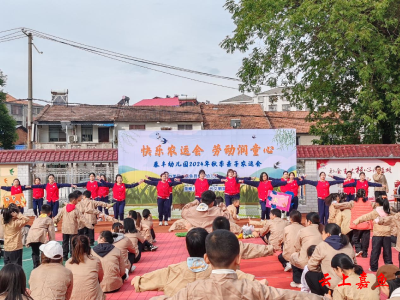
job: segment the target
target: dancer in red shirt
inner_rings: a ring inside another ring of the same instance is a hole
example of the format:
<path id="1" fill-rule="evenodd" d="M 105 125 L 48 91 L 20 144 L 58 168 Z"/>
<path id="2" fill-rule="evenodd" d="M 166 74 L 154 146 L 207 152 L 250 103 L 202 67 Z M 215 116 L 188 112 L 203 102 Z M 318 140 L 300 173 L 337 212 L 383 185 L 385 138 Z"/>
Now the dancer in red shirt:
<path id="1" fill-rule="evenodd" d="M 274 188 L 274 187 L 287 185 L 287 182 L 283 180 L 269 180 L 269 176 L 266 172 L 262 172 L 260 175 L 259 181 L 243 180 L 239 182 L 258 188 L 258 195 L 262 213 L 261 214 L 261 218 L 262 220 L 266 219 L 270 219 L 270 214 L 271 208 L 267 207 L 266 206 L 268 199 L 268 192 Z"/>
<path id="2" fill-rule="evenodd" d="M 168 227 L 168 220 L 169 208 L 170 188 L 177 185 L 182 184 L 182 182 L 168 182 L 167 172 L 161 173 L 161 180 L 152 181 L 148 180 L 143 180 L 146 184 L 155 186 L 157 190 L 157 200 L 159 219 L 159 225 L 162 226 L 162 222 L 164 218 L 164 225 Z"/>
<path id="3" fill-rule="evenodd" d="M 109 203 L 109 192 L 110 188 L 107 185 L 103 185 L 100 181 L 100 184 L 98 190 L 99 201 L 106 203 Z M 107 177 L 103 174 L 102 173 L 98 179 L 101 181 L 101 180 L 107 183 L 108 183 Z M 107 216 L 109 213 L 107 208 L 104 208 L 104 211 Z M 98 207 L 99 211 L 102 212 L 103 207 L 99 206 Z"/>
<path id="4" fill-rule="evenodd" d="M 123 221 L 124 217 L 124 210 L 126 202 L 126 189 L 133 188 L 134 188 L 143 182 L 141 179 L 138 183 L 128 184 L 123 183 L 123 179 L 121 174 L 117 174 L 116 177 L 115 183 L 110 183 L 103 180 L 100 180 L 102 186 L 105 186 L 109 188 L 112 188 L 113 194 L 113 201 L 115 204 L 113 210 L 114 208 L 114 217 L 115 219 Z"/>
<path id="5" fill-rule="evenodd" d="M 172 210 L 173 198 L 173 187 L 170 187 L 170 194 L 168 200 L 168 221 L 172 220 L 171 219 Z M 165 173 L 167 177 L 167 181 L 172 183 L 173 179 L 181 179 L 185 177 L 182 175 L 177 176 L 170 178 L 169 173 L 167 171 L 163 173 Z M 160 181 L 162 177 L 158 178 L 146 176 L 145 176 L 148 180 L 153 181 Z"/>
<path id="6" fill-rule="evenodd" d="M 348 202 L 355 199 L 354 198 L 354 197 L 356 193 L 355 187 L 345 187 L 344 186 L 343 191 L 347 196 L 346 198 L 346 202 Z M 344 184 L 354 183 L 355 181 L 356 180 L 352 178 L 352 171 L 347 171 L 346 173 L 346 177 L 343 184 L 346 185 Z M 328 176 L 336 180 L 343 180 L 343 178 L 341 177 L 329 175 Z"/>
<path id="7" fill-rule="evenodd" d="M 368 198 L 368 189 L 370 186 L 373 187 L 385 187 L 387 186 L 378 183 L 370 182 L 366 180 L 365 179 L 365 174 L 366 173 L 362 172 L 359 174 L 360 178 L 359 180 L 355 180 L 354 182 L 345 184 L 342 186 L 345 188 L 354 187 L 356 188 L 356 192 L 360 189 L 364 189 L 366 193 L 366 198 Z"/>
<path id="8" fill-rule="evenodd" d="M 325 225 L 328 221 L 329 217 L 329 206 L 325 205 L 325 203 L 324 199 L 329 196 L 330 192 L 329 190 L 330 186 L 338 184 L 342 184 L 344 181 L 344 179 L 340 180 L 332 181 L 327 181 L 326 178 L 326 173 L 322 171 L 319 175 L 320 179 L 319 181 L 305 180 L 306 179 L 303 180 L 304 184 L 307 184 L 315 186 L 317 190 L 318 206 L 318 211 L 320 218 L 320 220 L 321 224 Z"/>
<path id="9" fill-rule="evenodd" d="M 201 202 L 201 195 L 204 191 L 208 190 L 211 185 L 217 184 L 221 184 L 223 182 L 219 179 L 206 179 L 206 174 L 204 170 L 199 170 L 199 174 L 197 179 L 189 179 L 185 178 L 183 179 L 175 178 L 175 181 L 193 185 L 195 186 L 195 199 Z M 184 176 L 187 177 L 187 175 Z"/>
<path id="10" fill-rule="evenodd" d="M 1 186 L 0 188 L 3 190 L 11 192 L 11 195 L 15 195 L 22 194 L 24 190 L 29 190 L 32 188 L 29 186 L 21 185 L 19 179 L 18 180 L 17 178 L 13 180 L 13 185 L 11 186 Z M 24 207 L 20 206 L 18 206 L 19 210 L 21 213 L 22 215 L 24 212 Z"/>

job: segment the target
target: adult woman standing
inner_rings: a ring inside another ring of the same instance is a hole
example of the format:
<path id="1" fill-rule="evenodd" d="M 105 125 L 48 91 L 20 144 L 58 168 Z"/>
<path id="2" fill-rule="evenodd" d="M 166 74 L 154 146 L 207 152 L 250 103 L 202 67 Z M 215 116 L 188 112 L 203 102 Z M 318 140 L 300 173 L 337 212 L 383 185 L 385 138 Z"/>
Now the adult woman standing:
<path id="1" fill-rule="evenodd" d="M 329 217 L 329 207 L 325 205 L 325 203 L 324 199 L 329 196 L 330 192 L 329 190 L 331 185 L 342 184 L 344 181 L 344 179 L 340 180 L 332 181 L 327 181 L 326 178 L 326 173 L 324 172 L 319 173 L 320 180 L 316 181 L 308 180 L 303 180 L 304 184 L 307 184 L 315 186 L 317 191 L 318 205 L 318 211 L 320 219 L 320 222 L 325 225 L 328 221 Z"/>
<path id="2" fill-rule="evenodd" d="M 375 187 L 386 187 L 386 186 L 376 183 L 370 182 L 365 179 L 365 174 L 366 173 L 362 172 L 359 174 L 360 178 L 359 180 L 355 180 L 355 182 L 351 183 L 344 184 L 343 187 L 345 188 L 350 187 L 354 187 L 356 188 L 356 192 L 360 189 L 364 189 L 366 194 L 367 199 L 368 197 L 368 190 L 370 186 Z"/>
<path id="3" fill-rule="evenodd" d="M 345 193 L 347 197 L 346 196 L 346 201 L 348 202 L 355 199 L 356 190 L 355 187 L 344 187 L 343 189 L 343 193 Z M 355 179 L 352 178 L 352 171 L 347 171 L 346 173 L 346 177 L 344 180 L 343 184 L 355 183 Z M 327 175 L 330 177 L 334 179 L 335 180 L 341 180 L 344 178 L 340 177 L 331 175 Z"/>
<path id="4" fill-rule="evenodd" d="M 144 181 L 142 180 L 137 183 L 129 184 L 127 184 L 123 183 L 123 179 L 121 174 L 117 174 L 116 177 L 115 183 L 109 183 L 103 180 L 100 180 L 100 181 L 102 185 L 107 187 L 112 188 L 114 201 L 115 205 L 113 209 L 114 209 L 114 218 L 118 220 L 118 218 L 122 221 L 124 218 L 124 210 L 126 202 L 126 189 L 133 188 L 134 188 Z"/>
<path id="5" fill-rule="evenodd" d="M 250 185 L 257 188 L 258 192 L 259 202 L 261 206 L 261 218 L 262 220 L 266 219 L 270 219 L 270 208 L 266 207 L 267 201 L 269 201 L 268 198 L 268 192 L 273 190 L 274 187 L 280 186 L 284 186 L 288 183 L 286 181 L 276 180 L 269 180 L 268 174 L 266 172 L 262 172 L 260 175 L 259 181 L 243 180 L 239 182 L 241 182 L 245 184 Z"/>
<path id="6" fill-rule="evenodd" d="M 102 265 L 99 258 L 94 257 L 91 253 L 90 242 L 87 236 L 83 235 L 77 235 L 72 240 L 72 257 L 66 262 L 65 267 L 71 271 L 73 275 L 73 288 L 70 300 L 86 300 L 94 299 L 105 300 L 106 296 L 101 289 L 99 282 L 103 281 L 103 272 Z"/>
<path id="7" fill-rule="evenodd" d="M 168 227 L 168 219 L 169 211 L 170 207 L 169 202 L 171 192 L 170 191 L 171 187 L 181 184 L 181 182 L 170 182 L 166 172 L 160 175 L 162 180 L 158 181 L 143 180 L 146 184 L 155 186 L 157 190 L 157 200 L 159 219 L 159 225 L 162 226 L 162 222 L 164 218 L 164 225 Z"/>
<path id="8" fill-rule="evenodd" d="M 182 178 L 184 179 L 175 178 L 175 181 L 193 185 L 195 186 L 195 199 L 201 202 L 201 196 L 204 191 L 208 190 L 211 185 L 217 184 L 221 184 L 223 182 L 219 179 L 206 179 L 206 174 L 204 170 L 200 170 L 197 179 L 192 179 Z M 187 176 L 186 174 L 185 177 Z"/>

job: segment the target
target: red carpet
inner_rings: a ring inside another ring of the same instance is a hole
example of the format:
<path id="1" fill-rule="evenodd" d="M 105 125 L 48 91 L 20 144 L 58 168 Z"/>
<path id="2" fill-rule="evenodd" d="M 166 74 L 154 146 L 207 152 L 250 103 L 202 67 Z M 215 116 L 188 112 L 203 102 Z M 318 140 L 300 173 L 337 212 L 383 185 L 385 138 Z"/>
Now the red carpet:
<path id="1" fill-rule="evenodd" d="M 116 299 L 120 300 L 127 299 L 148 299 L 156 295 L 162 294 L 162 292 L 152 292 L 136 293 L 134 287 L 129 284 L 135 275 L 136 276 L 162 268 L 186 260 L 188 255 L 185 246 L 185 238 L 177 238 L 174 233 L 157 233 L 157 241 L 156 245 L 160 248 L 155 252 L 144 252 L 140 261 L 136 265 L 136 269 L 118 292 L 111 294 L 107 294 L 107 299 Z M 289 284 L 292 280 L 292 272 L 283 272 L 283 266 L 278 262 L 277 253 L 272 256 L 248 260 L 242 260 L 241 267 L 242 271 L 255 275 L 257 279 L 262 279 L 266 278 L 269 282 L 269 285 L 277 288 L 292 289 Z M 357 258 L 358 264 L 363 267 L 365 272 L 369 273 L 369 258 Z M 399 266 L 398 256 L 398 252 L 392 247 L 393 264 Z M 261 239 L 249 239 L 242 241 L 262 244 Z M 61 233 L 57 233 L 57 240 L 62 240 Z M 383 265 L 382 256 L 379 262 L 379 266 Z M 380 299 L 387 299 L 383 295 Z M 96 238 L 98 237 L 98 233 L 96 233 Z"/>

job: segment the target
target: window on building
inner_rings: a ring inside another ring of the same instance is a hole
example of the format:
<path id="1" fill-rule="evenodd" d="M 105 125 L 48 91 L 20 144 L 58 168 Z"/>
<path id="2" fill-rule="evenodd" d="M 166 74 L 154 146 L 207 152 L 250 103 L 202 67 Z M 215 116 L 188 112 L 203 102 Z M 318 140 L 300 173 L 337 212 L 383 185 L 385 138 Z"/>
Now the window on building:
<path id="1" fill-rule="evenodd" d="M 14 115 L 22 115 L 23 113 L 23 106 L 21 105 L 11 105 L 11 114 Z"/>
<path id="2" fill-rule="evenodd" d="M 258 103 L 262 103 L 260 104 L 264 103 L 264 97 L 258 97 Z"/>
<path id="3" fill-rule="evenodd" d="M 296 144 L 297 146 L 300 145 L 300 136 L 296 136 Z"/>
<path id="4" fill-rule="evenodd" d="M 129 125 L 129 130 L 145 130 L 145 125 Z"/>
<path id="5" fill-rule="evenodd" d="M 23 125 L 23 122 L 21 121 L 16 121 L 17 125 Z"/>
<path id="6" fill-rule="evenodd" d="M 82 142 L 92 142 L 93 140 L 93 126 L 81 126 L 81 138 Z"/>
<path id="7" fill-rule="evenodd" d="M 37 115 L 38 114 L 40 113 L 41 109 L 42 108 L 37 107 L 35 108 L 33 108 L 33 114 Z"/>
<path id="8" fill-rule="evenodd" d="M 161 130 L 172 130 L 172 128 L 170 127 L 161 127 Z"/>
<path id="9" fill-rule="evenodd" d="M 66 140 L 66 135 L 64 131 L 62 130 L 61 126 L 49 126 L 49 141 L 52 142 L 65 142 Z"/>
<path id="10" fill-rule="evenodd" d="M 186 125 L 178 125 L 178 130 L 193 130 L 192 125 L 193 124 L 190 124 Z"/>
<path id="11" fill-rule="evenodd" d="M 276 103 L 278 100 L 278 96 L 270 96 L 269 101 L 271 104 Z"/>
<path id="12" fill-rule="evenodd" d="M 277 105 L 269 105 L 268 107 L 268 111 L 277 111 Z"/>
<path id="13" fill-rule="evenodd" d="M 283 104 L 282 107 L 282 111 L 290 111 L 291 109 L 291 105 L 289 104 Z"/>

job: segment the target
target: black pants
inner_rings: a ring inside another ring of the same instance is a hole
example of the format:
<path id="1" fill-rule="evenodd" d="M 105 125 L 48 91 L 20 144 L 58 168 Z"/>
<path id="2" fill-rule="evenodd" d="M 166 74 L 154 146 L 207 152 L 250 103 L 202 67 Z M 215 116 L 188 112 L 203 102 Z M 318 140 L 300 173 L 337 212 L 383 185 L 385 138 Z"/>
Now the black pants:
<path id="1" fill-rule="evenodd" d="M 23 249 L 18 249 L 20 250 L 10 251 L 4 251 L 4 265 L 11 264 L 17 264 L 21 266 L 22 266 L 22 263 Z"/>
<path id="2" fill-rule="evenodd" d="M 135 258 L 134 263 L 135 263 L 139 262 L 141 258 L 141 254 L 143 250 L 143 245 L 139 240 L 138 242 L 138 249 L 139 253 Z"/>
<path id="3" fill-rule="evenodd" d="M 260 238 L 268 245 L 269 244 L 268 241 L 269 237 L 271 233 L 269 232 L 263 236 L 260 235 Z"/>
<path id="4" fill-rule="evenodd" d="M 135 262 L 135 258 L 136 258 L 134 253 L 128 252 L 128 259 L 131 265 L 132 266 Z"/>
<path id="5" fill-rule="evenodd" d="M 382 247 L 383 249 L 383 255 L 384 263 L 387 264 L 393 264 L 392 260 L 391 241 L 391 237 L 389 236 L 373 236 L 372 239 L 372 248 L 370 260 L 370 265 L 371 271 L 376 272 L 378 269 L 378 262 L 381 252 Z"/>
<path id="6" fill-rule="evenodd" d="M 324 274 L 321 272 L 316 272 L 308 271 L 305 276 L 305 279 L 312 293 L 322 296 L 323 296 L 328 293 L 329 289 L 329 285 L 326 285 L 322 286 L 320 280 L 324 279 Z"/>
<path id="7" fill-rule="evenodd" d="M 292 264 L 293 280 L 294 282 L 298 284 L 302 283 L 301 282 L 301 278 L 303 270 L 304 269 L 301 269 L 293 265 Z"/>
<path id="8" fill-rule="evenodd" d="M 39 247 L 43 244 L 39 242 L 35 242 L 37 243 L 30 243 L 30 246 L 32 250 L 32 254 L 33 268 L 37 268 L 40 264 L 40 252 Z"/>
<path id="9" fill-rule="evenodd" d="M 375 191 L 374 193 L 375 199 L 379 197 L 380 196 L 387 196 L 387 195 L 386 191 Z"/>
<path id="10" fill-rule="evenodd" d="M 156 237 L 154 229 L 152 227 L 151 232 L 152 239 L 155 239 Z"/>
<path id="11" fill-rule="evenodd" d="M 348 238 L 352 246 L 354 246 L 353 243 L 352 238 L 353 240 L 353 233 L 354 233 L 352 229 L 351 231 L 349 231 L 346 235 Z"/>
<path id="12" fill-rule="evenodd" d="M 62 249 L 63 247 L 63 257 L 64 261 L 68 260 L 68 254 L 72 254 L 72 250 L 71 241 L 75 234 L 63 234 Z"/>
<path id="13" fill-rule="evenodd" d="M 94 229 L 90 229 L 86 227 L 83 228 L 79 230 L 78 229 L 78 234 L 80 235 L 84 235 L 88 237 L 90 241 L 90 243 L 93 247 L 94 241 Z"/>
<path id="14" fill-rule="evenodd" d="M 355 230 L 354 228 L 353 232 L 352 243 L 354 245 L 356 254 L 357 253 L 363 250 L 363 256 L 365 257 L 367 256 L 370 240 L 370 230 Z"/>
<path id="15" fill-rule="evenodd" d="M 286 261 L 282 254 L 282 253 L 278 255 L 278 259 L 284 268 L 285 268 L 288 262 L 289 261 Z"/>
<path id="16" fill-rule="evenodd" d="M 297 210 L 298 206 L 298 204 L 299 200 L 297 196 L 296 196 L 292 198 L 291 204 L 288 214 L 289 215 L 292 210 Z"/>

